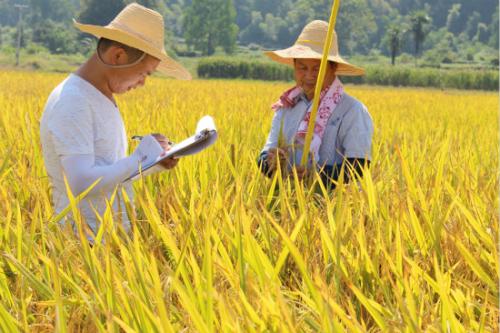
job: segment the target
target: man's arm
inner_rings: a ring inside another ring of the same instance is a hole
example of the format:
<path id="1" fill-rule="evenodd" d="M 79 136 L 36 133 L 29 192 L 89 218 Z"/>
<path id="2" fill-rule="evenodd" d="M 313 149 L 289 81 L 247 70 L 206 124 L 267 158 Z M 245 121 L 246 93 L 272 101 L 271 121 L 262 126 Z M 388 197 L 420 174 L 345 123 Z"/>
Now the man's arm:
<path id="1" fill-rule="evenodd" d="M 90 193 L 96 193 L 102 190 L 112 190 L 139 168 L 141 164 L 144 165 L 154 161 L 164 150 L 153 136 L 145 136 L 135 150 L 131 155 L 118 161 L 112 165 L 100 166 L 95 166 L 95 158 L 93 154 L 79 154 L 64 156 L 61 159 L 63 170 L 66 176 L 71 190 L 74 195 L 78 195 L 90 187 L 95 181 L 99 180 L 96 186 L 92 189 Z"/>
<path id="2" fill-rule="evenodd" d="M 269 158 L 275 153 L 275 149 L 278 145 L 280 131 L 282 124 L 282 109 L 275 112 L 272 122 L 271 128 L 266 141 L 265 145 L 258 158 L 257 161 L 259 168 L 266 176 L 271 177 L 274 171 L 273 165 L 272 167 L 269 162 Z"/>
<path id="3" fill-rule="evenodd" d="M 331 166 L 326 166 L 321 173 L 322 182 L 331 188 L 335 188 L 335 182 L 339 181 L 340 174 L 343 166 L 344 168 L 344 183 L 348 183 L 351 179 L 351 169 L 355 178 L 359 178 L 363 177 L 364 166 L 369 167 L 370 163 L 373 131 L 373 125 L 372 120 L 365 106 L 358 102 L 342 119 L 342 124 L 339 129 L 338 136 L 343 152 L 344 157 L 343 161 L 339 164 Z"/>

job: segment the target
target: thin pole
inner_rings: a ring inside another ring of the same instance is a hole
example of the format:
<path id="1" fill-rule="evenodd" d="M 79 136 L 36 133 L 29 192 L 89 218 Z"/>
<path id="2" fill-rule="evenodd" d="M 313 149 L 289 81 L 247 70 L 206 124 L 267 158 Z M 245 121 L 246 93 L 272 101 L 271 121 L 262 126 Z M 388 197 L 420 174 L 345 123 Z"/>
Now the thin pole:
<path id="1" fill-rule="evenodd" d="M 319 104 L 320 94 L 326 72 L 328 56 L 332 41 L 333 33 L 337 15 L 339 10 L 340 0 L 333 0 L 333 3 L 329 23 L 327 35 L 324 46 L 323 53 L 321 61 L 319 73 L 316 84 L 312 107 L 311 114 L 306 135 L 305 140 L 301 162 L 302 167 L 307 163 L 310 147 L 311 141 L 313 136 L 316 117 Z"/>
<path id="2" fill-rule="evenodd" d="M 16 66 L 19 66 L 19 62 L 21 43 L 21 37 L 22 31 L 21 27 L 22 23 L 22 9 L 27 8 L 29 7 L 27 5 L 23 5 L 15 4 L 14 7 L 16 7 L 18 10 L 19 15 L 18 18 L 18 29 L 17 38 L 16 57 Z"/>

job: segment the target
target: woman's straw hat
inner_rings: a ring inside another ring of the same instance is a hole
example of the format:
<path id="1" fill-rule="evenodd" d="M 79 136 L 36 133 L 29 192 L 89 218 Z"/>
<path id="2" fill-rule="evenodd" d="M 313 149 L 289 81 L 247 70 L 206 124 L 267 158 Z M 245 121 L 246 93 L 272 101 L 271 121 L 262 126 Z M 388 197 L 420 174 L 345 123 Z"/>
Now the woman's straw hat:
<path id="1" fill-rule="evenodd" d="M 293 65 L 293 59 L 298 58 L 317 59 L 321 59 L 328 29 L 328 23 L 320 20 L 314 20 L 305 26 L 294 45 L 285 49 L 265 52 L 265 54 L 273 60 L 288 65 Z M 355 76 L 364 75 L 364 69 L 353 65 L 344 60 L 339 54 L 336 32 L 333 32 L 333 38 L 329 52 L 328 60 L 338 63 L 336 73 L 337 75 Z"/>
<path id="2" fill-rule="evenodd" d="M 180 79 L 191 79 L 191 74 L 181 65 L 169 57 L 166 53 L 164 47 L 164 24 L 162 16 L 157 12 L 142 6 L 136 3 L 132 3 L 124 8 L 107 26 L 103 26 L 83 24 L 79 23 L 74 20 L 74 25 L 83 32 L 91 34 L 99 38 L 104 38 L 115 41 L 140 50 L 160 60 L 157 70 L 168 76 L 171 76 Z"/>

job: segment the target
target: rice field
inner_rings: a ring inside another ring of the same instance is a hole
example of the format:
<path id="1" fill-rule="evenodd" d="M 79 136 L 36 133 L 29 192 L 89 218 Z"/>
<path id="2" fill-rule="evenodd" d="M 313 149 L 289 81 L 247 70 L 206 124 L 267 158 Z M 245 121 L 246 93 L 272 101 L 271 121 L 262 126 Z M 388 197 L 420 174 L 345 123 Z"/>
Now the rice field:
<path id="1" fill-rule="evenodd" d="M 192 133 L 199 117 L 212 114 L 219 129 L 219 141 L 205 152 L 181 160 L 176 169 L 136 182 L 134 232 L 129 238 L 114 230 L 112 214 L 105 213 L 99 235 L 104 241 L 91 248 L 66 229 L 60 229 L 51 209 L 49 181 L 44 168 L 39 137 L 39 120 L 48 93 L 65 77 L 60 74 L 0 72 L 0 332 L 483 332 L 498 331 L 499 314 L 498 201 L 498 117 L 499 101 L 497 93 L 347 86 L 346 91 L 367 104 L 375 124 L 372 166 L 367 176 L 357 184 L 341 185 L 331 194 L 315 186 L 299 184 L 297 179 L 265 178 L 259 172 L 255 161 L 270 127 L 272 112 L 269 107 L 289 84 L 228 81 L 201 81 L 182 82 L 153 77 L 143 88 L 119 97 L 118 101 L 129 135 L 162 132 L 175 142 Z"/>

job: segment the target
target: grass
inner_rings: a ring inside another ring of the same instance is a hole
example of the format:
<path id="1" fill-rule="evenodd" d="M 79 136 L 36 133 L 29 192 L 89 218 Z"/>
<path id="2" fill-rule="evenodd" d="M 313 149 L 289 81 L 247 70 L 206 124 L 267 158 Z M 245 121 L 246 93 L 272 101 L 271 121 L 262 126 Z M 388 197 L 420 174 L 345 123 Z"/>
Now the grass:
<path id="1" fill-rule="evenodd" d="M 389 332 L 489 332 L 498 330 L 498 118 L 499 101 L 497 93 L 347 86 L 347 91 L 367 104 L 375 122 L 372 168 L 359 184 L 341 185 L 333 194 L 298 184 L 297 179 L 264 178 L 254 163 L 270 126 L 272 112 L 269 106 L 288 85 L 281 83 L 223 81 L 219 80 L 183 82 L 153 77 L 144 88 L 118 98 L 129 135 L 160 131 L 176 142 L 192 132 L 197 120 L 206 113 L 214 116 L 220 134 L 218 142 L 206 152 L 181 160 L 177 169 L 136 182 L 134 233 L 129 238 L 114 228 L 113 214 L 105 213 L 99 235 L 105 241 L 90 248 L 87 243 L 55 223 L 50 201 L 50 189 L 43 163 L 39 137 L 39 120 L 47 95 L 65 75 L 0 71 L 0 157 L 0 330 L 35 332 L 278 332 Z M 70 207 L 78 217 L 75 200 Z"/>
<path id="2" fill-rule="evenodd" d="M 15 70 L 38 71 L 46 72 L 65 73 L 76 70 L 85 60 L 84 56 L 79 54 L 69 55 L 53 55 L 45 52 L 39 53 L 29 53 L 23 50 L 20 52 L 20 64 L 16 68 L 16 59 L 14 49 L 9 49 L 8 52 L 0 50 L 0 67 L 4 70 Z"/>

